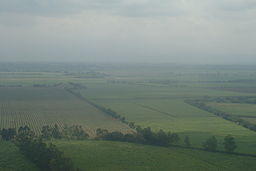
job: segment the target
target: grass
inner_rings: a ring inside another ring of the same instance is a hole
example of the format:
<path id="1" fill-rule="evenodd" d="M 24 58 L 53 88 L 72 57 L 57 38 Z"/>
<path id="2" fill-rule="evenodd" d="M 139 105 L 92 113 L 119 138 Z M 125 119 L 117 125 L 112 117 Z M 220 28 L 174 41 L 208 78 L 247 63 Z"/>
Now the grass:
<path id="1" fill-rule="evenodd" d="M 177 148 L 166 148 L 128 143 L 105 141 L 55 141 L 54 144 L 56 144 L 59 149 L 63 151 L 65 155 L 72 158 L 76 166 L 84 170 L 112 171 L 119 170 L 161 170 L 165 171 L 170 170 L 180 171 L 184 170 L 189 171 L 206 171 L 215 170 L 236 171 L 243 170 L 252 171 L 256 169 L 256 158 L 224 154 Z"/>
<path id="2" fill-rule="evenodd" d="M 25 158 L 20 152 L 16 146 L 10 142 L 0 141 L 0 170 L 3 171 L 34 171 L 38 170 L 36 166 Z"/>

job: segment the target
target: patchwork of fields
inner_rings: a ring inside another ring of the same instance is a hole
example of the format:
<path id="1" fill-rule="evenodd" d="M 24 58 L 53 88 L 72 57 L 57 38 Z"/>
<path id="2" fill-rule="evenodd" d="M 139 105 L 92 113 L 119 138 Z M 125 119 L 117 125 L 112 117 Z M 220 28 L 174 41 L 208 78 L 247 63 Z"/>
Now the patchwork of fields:
<path id="1" fill-rule="evenodd" d="M 94 103 L 110 109 L 125 117 L 127 121 L 132 122 L 143 127 L 150 127 L 155 131 L 161 129 L 180 134 L 180 145 L 184 145 L 183 138 L 189 136 L 192 147 L 202 147 L 202 143 L 210 136 L 215 136 L 218 140 L 218 150 L 223 150 L 223 138 L 227 135 L 233 135 L 238 147 L 234 152 L 256 154 L 256 133 L 237 124 L 226 120 L 213 114 L 187 104 L 184 100 L 206 97 L 216 98 L 221 97 L 232 97 L 255 96 L 256 80 L 256 73 L 252 70 L 218 70 L 212 68 L 202 69 L 166 68 L 162 70 L 158 68 L 139 68 L 134 69 L 124 68 L 113 69 L 103 68 L 94 78 L 95 72 L 23 72 L 0 72 L 0 128 L 17 127 L 27 125 L 39 134 L 42 126 L 57 124 L 61 127 L 74 124 L 81 125 L 93 137 L 97 128 L 103 128 L 113 131 L 119 131 L 126 133 L 133 131 L 128 126 L 104 113 L 60 87 L 53 86 L 57 84 L 69 84 L 70 82 L 79 84 L 85 88 L 74 90 Z M 199 150 L 192 150 L 176 148 L 165 148 L 115 142 L 95 141 L 56 141 L 55 143 L 65 154 L 73 159 L 76 165 L 87 170 L 219 170 L 255 170 L 255 158 L 217 153 L 211 153 Z M 256 109 L 255 104 L 227 103 L 210 102 L 206 104 L 217 109 L 239 117 L 252 123 L 256 123 Z M 24 167 L 34 167 L 26 163 L 22 155 L 20 162 L 24 162 Z M 2 162 L 0 168 L 12 168 L 9 166 L 3 167 Z M 6 160 L 0 158 L 0 162 Z M 35 87 L 41 84 L 44 86 Z"/>
<path id="2" fill-rule="evenodd" d="M 81 91 L 83 95 L 91 100 L 95 103 L 111 109 L 123 116 L 128 120 L 144 127 L 150 126 L 153 130 L 157 130 L 162 129 L 168 131 L 180 133 L 182 139 L 186 134 L 190 137 L 192 146 L 197 147 L 201 147 L 203 142 L 210 136 L 216 136 L 219 142 L 219 149 L 223 150 L 223 138 L 227 135 L 231 135 L 235 137 L 238 145 L 237 152 L 256 154 L 256 133 L 243 127 L 219 117 L 213 114 L 194 107 L 184 102 L 187 99 L 195 99 L 206 96 L 213 97 L 254 96 L 255 94 L 244 91 L 248 85 L 247 81 L 225 81 L 230 79 L 247 78 L 246 73 L 240 76 L 235 73 L 230 72 L 225 75 L 217 74 L 208 74 L 203 73 L 198 77 L 193 73 L 181 73 L 180 76 L 172 74 L 156 77 L 155 75 L 136 75 L 130 71 L 129 74 L 125 73 L 116 73 L 116 81 L 107 81 L 101 80 L 80 82 L 88 87 L 88 89 Z M 219 88 L 217 87 L 235 87 L 239 86 L 241 91 L 233 91 L 229 89 Z M 238 105 L 234 110 L 239 109 L 244 110 Z M 254 86 L 254 82 L 251 82 L 250 87 Z M 250 105 L 249 110 L 254 111 Z M 254 117 L 249 120 L 253 121 Z M 169 81 L 161 81 L 169 79 Z"/>

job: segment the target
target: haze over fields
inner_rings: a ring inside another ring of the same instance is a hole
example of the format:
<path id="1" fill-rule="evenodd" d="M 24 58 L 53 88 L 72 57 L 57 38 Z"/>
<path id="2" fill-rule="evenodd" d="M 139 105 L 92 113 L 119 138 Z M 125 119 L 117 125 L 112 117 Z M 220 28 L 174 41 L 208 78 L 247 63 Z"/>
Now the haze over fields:
<path id="1" fill-rule="evenodd" d="M 157 1 L 149 0 L 110 0 L 106 1 L 102 0 L 46 0 L 42 1 L 36 0 L 0 0 L 0 61 L 72 61 L 95 62 L 127 62 L 132 63 L 136 62 L 165 63 L 222 64 L 256 64 L 255 52 L 256 30 L 256 0 L 161 0 Z"/>

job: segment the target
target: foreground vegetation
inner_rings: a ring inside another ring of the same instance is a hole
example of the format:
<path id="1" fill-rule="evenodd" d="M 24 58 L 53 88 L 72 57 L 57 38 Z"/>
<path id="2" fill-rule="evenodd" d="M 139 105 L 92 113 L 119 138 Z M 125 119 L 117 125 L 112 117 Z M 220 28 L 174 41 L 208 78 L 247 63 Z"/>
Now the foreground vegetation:
<path id="1" fill-rule="evenodd" d="M 252 171 L 256 169 L 255 162 L 256 162 L 256 158 L 250 157 L 232 155 L 219 153 L 215 153 L 195 150 L 177 148 L 175 147 L 168 148 L 145 145 L 142 145 L 130 143 L 107 141 L 90 141 L 52 141 L 60 150 L 64 152 L 65 156 L 72 158 L 76 166 L 84 170 L 107 170 L 111 171 L 118 170 L 161 170 L 165 171 L 172 170 L 186 170 L 190 171 L 207 170 L 241 171 L 240 170 Z"/>
<path id="2" fill-rule="evenodd" d="M 48 141 L 51 140 L 60 140 L 60 139 L 68 141 L 73 140 L 85 140 L 90 136 L 83 130 L 82 126 L 74 125 L 70 127 L 66 126 L 61 130 L 56 123 L 55 126 L 51 127 L 47 125 L 42 127 L 40 135 L 36 135 L 28 126 L 20 127 L 18 131 L 14 128 L 2 129 L 0 132 L 1 138 L 6 141 L 10 141 L 14 142 L 24 156 L 35 164 L 39 169 L 47 171 L 70 171 L 81 170 L 79 169 L 75 169 L 74 165 L 71 159 L 64 157 L 62 152 L 57 149 L 56 146 L 51 143 L 45 143 L 44 140 Z M 120 132 L 108 132 L 108 130 L 102 129 L 97 129 L 97 133 L 96 140 L 105 140 L 125 142 L 130 142 L 138 144 L 151 145 L 158 146 L 171 147 L 176 146 L 179 140 L 178 134 L 168 132 L 168 134 L 162 130 L 156 133 L 152 132 L 150 128 L 142 128 L 137 125 L 136 130 L 138 132 L 131 134 L 123 134 Z M 232 136 L 226 136 L 224 140 L 224 146 L 227 154 L 243 156 L 256 157 L 255 155 L 242 154 L 236 153 L 231 153 L 236 149 L 236 145 L 235 140 Z M 206 140 L 203 144 L 203 148 L 207 151 L 216 152 L 217 150 L 217 139 L 213 136 Z M 198 150 L 202 150 L 204 149 L 200 149 L 190 148 L 190 141 L 188 135 L 184 140 L 186 147 L 181 147 L 184 148 Z M 222 151 L 218 151 L 219 152 L 223 153 Z"/>
<path id="3" fill-rule="evenodd" d="M 3 171 L 14 171 L 19 170 L 34 171 L 38 170 L 38 169 L 35 164 L 24 157 L 20 152 L 18 148 L 13 143 L 5 141 L 0 141 L 0 170 Z"/>

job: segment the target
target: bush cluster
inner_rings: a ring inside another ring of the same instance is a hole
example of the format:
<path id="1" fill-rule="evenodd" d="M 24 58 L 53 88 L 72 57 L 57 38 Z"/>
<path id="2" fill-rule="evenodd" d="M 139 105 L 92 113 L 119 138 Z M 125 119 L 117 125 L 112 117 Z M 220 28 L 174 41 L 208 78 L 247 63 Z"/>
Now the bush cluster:
<path id="1" fill-rule="evenodd" d="M 89 136 L 86 132 L 82 127 L 83 126 L 78 125 L 74 125 L 70 126 L 65 125 L 63 129 L 60 129 L 58 125 L 56 123 L 53 128 L 48 125 L 42 127 L 41 134 L 42 138 L 47 139 L 61 139 L 63 138 L 77 140 L 83 140 L 88 138 Z"/>

